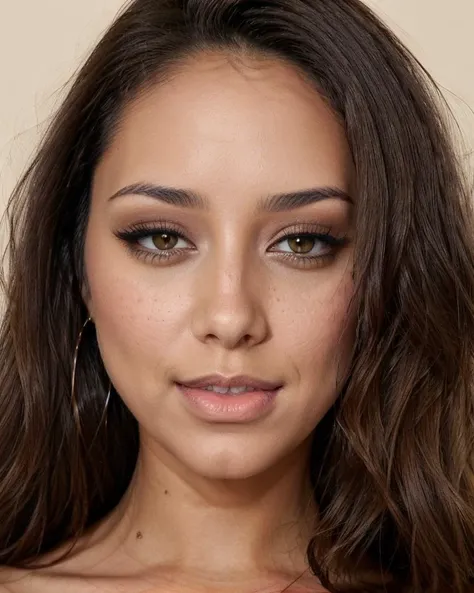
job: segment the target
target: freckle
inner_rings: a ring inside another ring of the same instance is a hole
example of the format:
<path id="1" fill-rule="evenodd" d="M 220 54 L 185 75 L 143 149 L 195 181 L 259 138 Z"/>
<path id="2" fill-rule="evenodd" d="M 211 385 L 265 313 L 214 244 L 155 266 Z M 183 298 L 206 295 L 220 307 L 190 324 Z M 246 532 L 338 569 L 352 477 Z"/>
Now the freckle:
<path id="1" fill-rule="evenodd" d="M 142 532 L 138 531 L 136 535 L 136 539 L 142 539 L 143 537 L 143 536 Z"/>

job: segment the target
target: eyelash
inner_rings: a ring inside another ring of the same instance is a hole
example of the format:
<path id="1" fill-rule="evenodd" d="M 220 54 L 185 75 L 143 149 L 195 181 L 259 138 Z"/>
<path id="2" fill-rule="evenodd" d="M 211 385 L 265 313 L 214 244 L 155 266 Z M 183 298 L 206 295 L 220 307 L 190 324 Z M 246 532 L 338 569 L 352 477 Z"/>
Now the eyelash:
<path id="1" fill-rule="evenodd" d="M 188 242 L 188 240 L 180 229 L 166 221 L 155 223 L 137 223 L 115 233 L 118 239 L 124 242 L 131 254 L 149 263 L 156 263 L 169 261 L 190 249 L 176 248 L 154 252 L 138 245 L 139 240 L 156 235 L 168 234 Z M 330 248 L 330 252 L 320 255 L 309 256 L 307 255 L 287 252 L 275 251 L 270 253 L 276 253 L 278 257 L 300 266 L 315 266 L 318 262 L 321 266 L 327 261 L 335 256 L 336 252 L 347 244 L 347 236 L 335 236 L 331 234 L 331 229 L 313 224 L 300 224 L 290 233 L 286 233 L 273 242 L 272 247 L 282 242 L 296 238 L 308 237 L 320 242 Z"/>

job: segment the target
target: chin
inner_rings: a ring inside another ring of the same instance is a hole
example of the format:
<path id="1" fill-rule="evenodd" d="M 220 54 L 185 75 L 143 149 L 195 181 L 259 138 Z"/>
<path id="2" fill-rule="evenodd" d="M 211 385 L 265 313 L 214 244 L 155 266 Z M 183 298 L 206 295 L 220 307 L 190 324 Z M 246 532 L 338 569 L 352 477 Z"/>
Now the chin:
<path id="1" fill-rule="evenodd" d="M 247 436 L 243 435 L 238 439 L 234 438 L 232 443 L 223 438 L 217 439 L 223 442 L 194 443 L 192 449 L 180 452 L 179 456 L 181 464 L 186 466 L 191 471 L 205 478 L 216 480 L 244 480 L 260 475 L 279 464 L 285 456 L 285 451 L 275 450 L 274 443 L 276 442 L 272 439 L 273 446 L 265 446 L 264 441 L 253 445 L 241 441 L 250 440 Z"/>
<path id="2" fill-rule="evenodd" d="M 237 455 L 227 454 L 216 455 L 217 459 L 212 459 L 207 463 L 201 463 L 193 467 L 194 471 L 203 477 L 212 480 L 243 480 L 252 478 L 264 472 L 268 467 L 262 463 L 256 463 L 253 460 L 243 459 Z"/>

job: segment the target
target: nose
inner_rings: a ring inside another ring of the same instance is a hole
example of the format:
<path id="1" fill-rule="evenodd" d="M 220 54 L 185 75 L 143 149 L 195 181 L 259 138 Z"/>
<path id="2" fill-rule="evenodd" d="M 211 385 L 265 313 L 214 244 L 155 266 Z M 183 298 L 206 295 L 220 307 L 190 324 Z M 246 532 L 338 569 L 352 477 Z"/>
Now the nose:
<path id="1" fill-rule="evenodd" d="M 195 337 L 202 342 L 219 344 L 224 349 L 234 349 L 240 347 L 250 348 L 263 342 L 269 337 L 269 327 L 264 307 L 265 298 L 258 281 L 258 274 L 243 263 L 238 266 L 234 263 L 225 265 L 223 261 L 221 266 L 214 264 L 209 267 L 208 272 L 200 276 L 199 283 L 196 293 L 196 301 L 193 313 L 192 330 Z"/>

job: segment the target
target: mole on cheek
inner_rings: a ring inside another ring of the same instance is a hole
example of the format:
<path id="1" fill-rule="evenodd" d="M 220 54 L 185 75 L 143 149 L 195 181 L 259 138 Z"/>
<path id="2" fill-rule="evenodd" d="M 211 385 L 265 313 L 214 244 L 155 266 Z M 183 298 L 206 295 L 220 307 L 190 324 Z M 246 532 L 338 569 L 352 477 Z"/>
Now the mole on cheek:
<path id="1" fill-rule="evenodd" d="M 142 532 L 138 531 L 136 535 L 136 539 L 142 539 L 143 537 L 143 536 Z"/>

